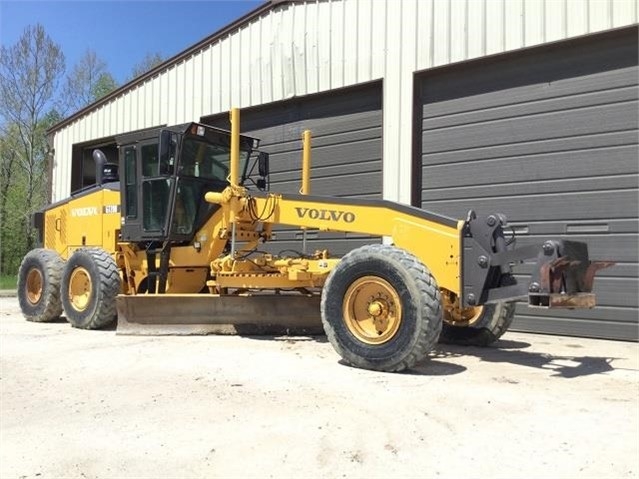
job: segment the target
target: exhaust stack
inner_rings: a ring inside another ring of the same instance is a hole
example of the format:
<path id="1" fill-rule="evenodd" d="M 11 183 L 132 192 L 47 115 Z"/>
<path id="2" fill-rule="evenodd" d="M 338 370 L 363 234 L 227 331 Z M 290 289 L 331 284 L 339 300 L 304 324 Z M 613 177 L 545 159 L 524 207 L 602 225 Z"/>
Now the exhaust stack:
<path id="1" fill-rule="evenodd" d="M 105 183 L 119 181 L 118 170 L 118 165 L 114 163 L 109 163 L 105 154 L 99 149 L 95 149 L 92 155 L 95 163 L 96 175 L 96 185 L 101 185 Z"/>
<path id="2" fill-rule="evenodd" d="M 103 171 L 105 164 L 106 166 L 107 160 L 106 155 L 99 149 L 95 149 L 92 155 L 95 163 L 96 175 L 96 185 L 101 185 L 103 182 Z"/>

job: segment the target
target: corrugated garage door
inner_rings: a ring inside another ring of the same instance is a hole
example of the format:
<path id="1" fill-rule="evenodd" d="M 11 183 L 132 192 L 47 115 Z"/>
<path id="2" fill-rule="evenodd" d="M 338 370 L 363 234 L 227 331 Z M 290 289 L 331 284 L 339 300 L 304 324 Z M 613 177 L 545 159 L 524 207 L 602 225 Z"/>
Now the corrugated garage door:
<path id="1" fill-rule="evenodd" d="M 301 137 L 304 130 L 311 129 L 313 137 L 311 183 L 311 194 L 357 198 L 382 199 L 382 93 L 381 82 L 361 87 L 335 91 L 326 94 L 314 95 L 243 110 L 241 114 L 241 132 L 261 139 L 261 149 L 270 153 L 271 191 L 298 194 L 301 186 Z M 348 234 L 307 231 L 308 251 L 328 248 L 331 254 L 340 256 L 357 247 L 369 243 L 378 243 L 380 239 Z M 291 228 L 280 227 L 275 229 L 277 241 L 263 249 L 276 253 L 285 249 L 301 250 L 301 231 Z M 202 118 L 205 123 L 229 129 L 228 114 Z"/>
<path id="2" fill-rule="evenodd" d="M 421 183 L 415 185 L 414 197 L 426 209 L 460 218 L 471 208 L 481 212 L 500 211 L 506 214 L 519 234 L 518 245 L 524 245 L 557 235 L 588 242 L 592 258 L 617 260 L 618 265 L 600 273 L 595 286 L 600 306 L 594 310 L 541 312 L 520 306 L 513 329 L 573 335 L 638 340 L 638 215 L 638 108 L 637 27 L 434 71 L 418 77 L 418 98 L 421 116 L 421 144 L 416 151 L 423 153 L 415 162 L 422 168 Z M 521 272 L 530 271 L 530 267 L 522 266 Z"/>

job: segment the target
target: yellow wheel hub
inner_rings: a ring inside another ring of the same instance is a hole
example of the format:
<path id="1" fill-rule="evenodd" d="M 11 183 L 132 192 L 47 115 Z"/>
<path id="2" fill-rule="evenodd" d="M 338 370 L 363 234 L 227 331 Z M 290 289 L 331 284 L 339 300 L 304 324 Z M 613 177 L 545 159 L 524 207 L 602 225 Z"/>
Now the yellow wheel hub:
<path id="1" fill-rule="evenodd" d="M 456 326 L 470 326 L 477 322 L 481 317 L 484 310 L 484 306 L 461 308 L 459 302 L 459 297 L 455 295 L 442 293 L 444 313 L 444 321 L 449 324 Z"/>
<path id="2" fill-rule="evenodd" d="M 31 304 L 37 304 L 40 300 L 42 296 L 43 286 L 43 278 L 42 274 L 40 270 L 36 268 L 32 268 L 27 274 L 26 283 L 26 296 L 28 300 Z"/>
<path id="3" fill-rule="evenodd" d="M 374 276 L 364 276 L 355 281 L 348 289 L 344 297 L 343 310 L 343 315 L 345 323 L 350 332 L 359 340 L 368 344 L 382 344 L 392 339 L 399 329 L 402 319 L 401 301 L 398 294 L 391 284 L 381 278 Z"/>
<path id="4" fill-rule="evenodd" d="M 87 307 L 90 301 L 92 293 L 92 283 L 89 272 L 84 267 L 77 267 L 72 273 L 69 282 L 69 299 L 74 308 L 78 311 L 84 311 Z"/>

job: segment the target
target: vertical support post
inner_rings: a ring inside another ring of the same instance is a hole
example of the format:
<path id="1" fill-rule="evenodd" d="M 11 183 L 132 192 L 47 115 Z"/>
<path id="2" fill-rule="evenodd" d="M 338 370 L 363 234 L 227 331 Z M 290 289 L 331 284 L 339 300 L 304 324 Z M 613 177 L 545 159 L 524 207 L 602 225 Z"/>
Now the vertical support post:
<path id="1" fill-rule="evenodd" d="M 311 156 L 311 131 L 306 129 L 303 133 L 303 145 L 302 186 L 300 193 L 304 195 L 310 194 L 310 178 Z"/>
<path id="2" fill-rule="evenodd" d="M 302 167 L 302 186 L 299 192 L 303 195 L 306 195 L 310 194 L 310 178 L 311 156 L 311 131 L 306 129 L 303 133 L 303 144 Z M 302 242 L 302 253 L 307 254 L 307 246 L 306 242 L 307 238 L 306 227 L 303 227 Z"/>
<path id="3" fill-rule="evenodd" d="M 230 170 L 229 177 L 229 181 L 232 188 L 237 187 L 239 180 L 238 172 L 239 168 L 240 121 L 240 113 L 238 108 L 232 108 L 230 112 L 231 132 Z M 236 242 L 236 217 L 235 212 L 232 208 L 230 216 L 231 226 L 231 257 L 235 256 Z"/>
<path id="4" fill-rule="evenodd" d="M 238 108 L 232 108 L 230 113 L 231 131 L 230 173 L 229 178 L 230 184 L 234 187 L 238 185 L 239 177 L 238 171 L 239 169 L 239 155 L 240 133 L 240 113 Z"/>

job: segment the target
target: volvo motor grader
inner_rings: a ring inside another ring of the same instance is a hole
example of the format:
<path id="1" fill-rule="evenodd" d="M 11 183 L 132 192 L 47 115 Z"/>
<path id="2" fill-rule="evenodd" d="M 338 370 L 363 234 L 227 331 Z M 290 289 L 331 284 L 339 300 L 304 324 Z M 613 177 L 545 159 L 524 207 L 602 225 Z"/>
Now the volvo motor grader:
<path id="1" fill-rule="evenodd" d="M 310 137 L 305 133 L 301 195 L 268 191 L 269 157 L 258 149 L 258 140 L 240 134 L 239 110 L 231 110 L 231 132 L 196 123 L 118 135 L 119 164 L 109 164 L 101 150 L 95 150 L 97 184 L 33 215 L 43 247 L 27 253 L 19 269 L 18 294 L 23 315 L 30 321 L 49 321 L 64 315 L 75 328 L 99 329 L 118 318 L 118 332 L 147 333 L 257 333 L 317 332 L 322 326 L 335 350 L 352 366 L 385 371 L 402 371 L 424 358 L 439 340 L 485 346 L 497 340 L 513 321 L 515 300 L 526 298 L 531 307 L 591 308 L 596 303 L 592 291 L 594 272 L 611 263 L 589 262 L 587 245 L 576 241 L 548 240 L 538 245 L 514 249 L 503 214 L 476 215 L 472 210 L 461 220 L 393 202 L 314 196 L 309 195 Z M 259 247 L 273 238 L 275 225 L 386 237 L 384 243 L 360 247 L 338 259 L 325 250 L 307 252 L 304 236 L 298 251 L 286 255 L 263 252 Z M 524 281 L 512 274 L 511 267 L 526 260 L 536 263 L 531 277 Z"/>

